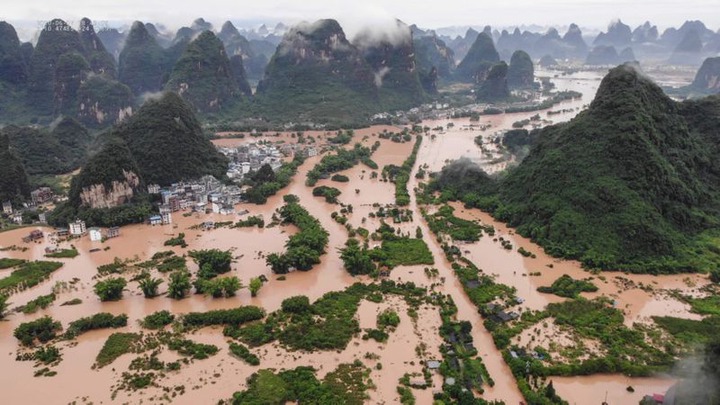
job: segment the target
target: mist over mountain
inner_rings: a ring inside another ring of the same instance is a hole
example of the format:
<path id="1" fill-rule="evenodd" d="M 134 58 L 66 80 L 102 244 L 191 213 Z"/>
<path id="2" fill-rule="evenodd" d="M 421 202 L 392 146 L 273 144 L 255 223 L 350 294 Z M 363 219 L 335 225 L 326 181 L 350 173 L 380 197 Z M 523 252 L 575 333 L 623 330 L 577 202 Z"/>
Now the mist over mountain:
<path id="1" fill-rule="evenodd" d="M 119 80 L 128 86 L 136 96 L 146 92 L 158 92 L 162 87 L 167 65 L 165 52 L 141 21 L 134 22 L 125 42 L 125 46 L 119 56 Z"/>
<path id="2" fill-rule="evenodd" d="M 165 89 L 176 92 L 193 106 L 197 111 L 202 112 L 218 111 L 225 105 L 241 95 L 240 86 L 237 81 L 238 76 L 233 71 L 241 72 L 241 79 L 244 72 L 241 57 L 237 66 L 232 66 L 222 42 L 210 31 L 204 31 L 189 44 L 180 58 L 175 64 Z M 245 80 L 242 84 L 243 89 L 249 89 L 249 85 Z"/>

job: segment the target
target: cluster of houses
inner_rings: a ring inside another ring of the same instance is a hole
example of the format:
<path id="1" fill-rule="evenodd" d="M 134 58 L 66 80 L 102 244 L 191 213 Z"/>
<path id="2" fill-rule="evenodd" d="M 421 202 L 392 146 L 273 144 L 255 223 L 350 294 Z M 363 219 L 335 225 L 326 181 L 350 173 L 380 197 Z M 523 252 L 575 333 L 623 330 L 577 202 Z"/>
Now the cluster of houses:
<path id="1" fill-rule="evenodd" d="M 30 201 L 23 203 L 21 207 L 14 207 L 11 201 L 6 201 L 2 203 L 2 213 L 6 216 L 13 222 L 17 224 L 23 224 L 23 212 L 27 210 L 35 210 L 36 208 L 46 204 L 60 202 L 66 199 L 65 197 L 56 196 L 50 187 L 41 187 L 32 191 Z M 45 213 L 39 213 L 39 223 L 46 223 L 46 217 Z"/>
<path id="2" fill-rule="evenodd" d="M 253 143 L 232 148 L 222 147 L 217 149 L 229 159 L 229 166 L 227 172 L 227 176 L 233 180 L 240 181 L 251 172 L 259 170 L 260 167 L 268 163 L 276 171 L 282 164 L 283 158 L 292 155 L 294 151 L 293 146 L 288 144 L 278 147 L 274 145 L 258 143 Z"/>
<path id="3" fill-rule="evenodd" d="M 247 174 L 259 170 L 263 165 L 268 164 L 273 170 L 277 170 L 282 164 L 284 159 L 293 156 L 297 153 L 301 153 L 305 156 L 311 157 L 318 154 L 317 148 L 311 146 L 307 147 L 294 143 L 289 143 L 278 145 L 266 143 L 251 143 L 232 148 L 226 147 L 219 147 L 218 150 L 228 158 L 230 162 L 228 167 L 227 176 L 237 182 L 242 181 Z"/>
<path id="4" fill-rule="evenodd" d="M 168 187 L 162 188 L 158 185 L 148 185 L 148 193 L 152 195 L 160 195 L 161 199 L 158 215 L 151 216 L 147 221 L 152 225 L 164 225 L 172 223 L 172 214 L 179 211 L 191 210 L 192 212 L 215 213 L 226 215 L 231 215 L 235 213 L 235 205 L 242 201 L 243 195 L 242 189 L 237 185 L 228 185 L 224 184 L 212 176 L 208 175 L 194 181 L 175 183 Z"/>

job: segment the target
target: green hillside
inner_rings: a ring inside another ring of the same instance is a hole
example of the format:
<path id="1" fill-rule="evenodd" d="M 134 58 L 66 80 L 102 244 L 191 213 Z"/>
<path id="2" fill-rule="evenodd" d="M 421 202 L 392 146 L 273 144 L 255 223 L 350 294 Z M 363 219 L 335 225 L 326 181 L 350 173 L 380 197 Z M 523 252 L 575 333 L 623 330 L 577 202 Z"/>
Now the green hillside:
<path id="1" fill-rule="evenodd" d="M 455 188 L 444 170 L 434 187 L 447 191 L 445 197 L 463 199 L 468 205 L 482 207 L 540 244 L 552 255 L 580 260 L 584 265 L 595 268 L 658 273 L 707 270 L 720 264 L 720 167 L 719 152 L 720 96 L 695 102 L 677 103 L 668 98 L 659 87 L 628 64 L 612 69 L 604 79 L 591 106 L 568 123 L 547 127 L 541 131 L 527 158 L 516 168 L 496 182 L 479 182 L 475 188 Z"/>

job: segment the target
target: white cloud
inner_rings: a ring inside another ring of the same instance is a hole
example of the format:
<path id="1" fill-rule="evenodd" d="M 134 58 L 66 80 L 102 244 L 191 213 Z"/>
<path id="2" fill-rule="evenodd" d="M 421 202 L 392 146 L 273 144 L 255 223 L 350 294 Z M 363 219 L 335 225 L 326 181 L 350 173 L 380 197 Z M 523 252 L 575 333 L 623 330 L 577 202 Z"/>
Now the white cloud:
<path id="1" fill-rule="evenodd" d="M 22 20 L 26 29 L 36 29 L 38 21 L 57 17 L 76 22 L 86 16 L 98 22 L 107 21 L 109 25 L 120 25 L 133 20 L 162 22 L 172 29 L 191 23 L 196 17 L 202 17 L 218 28 L 227 19 L 250 25 L 262 23 L 312 21 L 322 18 L 334 18 L 339 19 L 350 39 L 365 23 L 397 18 L 407 23 L 429 28 L 470 25 L 516 26 L 521 24 L 564 25 L 575 22 L 582 26 L 604 29 L 612 19 L 620 18 L 629 25 L 636 26 L 648 19 L 662 28 L 672 25 L 679 25 L 687 19 L 702 19 L 712 30 L 720 28 L 720 7 L 715 0 L 687 0 L 681 3 L 675 0 L 520 0 L 497 1 L 477 0 L 470 2 L 466 0 L 410 0 L 349 2 L 338 0 L 269 0 L 263 1 L 191 0 L 24 0 L 4 2 L 2 18 L 14 23 Z"/>

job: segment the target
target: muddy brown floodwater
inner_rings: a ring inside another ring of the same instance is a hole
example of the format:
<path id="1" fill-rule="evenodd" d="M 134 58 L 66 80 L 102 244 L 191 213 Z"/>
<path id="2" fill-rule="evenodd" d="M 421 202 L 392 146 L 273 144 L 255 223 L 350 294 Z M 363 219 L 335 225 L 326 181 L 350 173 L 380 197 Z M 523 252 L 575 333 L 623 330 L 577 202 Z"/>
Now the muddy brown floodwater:
<path id="1" fill-rule="evenodd" d="M 312 188 L 305 186 L 306 173 L 322 158 L 318 155 L 306 161 L 288 186 L 264 205 L 240 204 L 238 210 L 247 209 L 250 215 L 262 215 L 268 224 L 274 211 L 283 204 L 282 196 L 293 193 L 330 234 L 327 252 L 313 271 L 288 273 L 285 281 L 277 280 L 265 263 L 265 254 L 283 251 L 285 241 L 296 229 L 290 225 L 262 229 L 248 228 L 205 231 L 188 229 L 204 221 L 237 221 L 237 216 L 174 214 L 174 226 L 131 225 L 122 228 L 120 237 L 99 244 L 85 237 L 71 242 L 81 254 L 73 259 L 58 259 L 66 264 L 42 284 L 9 297 L 13 308 L 24 304 L 37 296 L 50 293 L 57 282 L 79 280 L 71 290 L 60 292 L 55 304 L 30 316 L 12 312 L 0 325 L 0 387 L 6 404 L 45 403 L 112 403 L 167 402 L 160 399 L 164 392 L 157 387 L 134 392 L 120 392 L 113 401 L 110 391 L 134 356 L 122 356 L 106 368 L 92 370 L 95 357 L 112 330 L 92 331 L 79 337 L 76 344 L 58 343 L 64 354 L 55 377 L 33 377 L 33 363 L 15 361 L 18 344 L 12 333 L 19 324 L 48 314 L 66 325 L 73 320 L 99 312 L 126 313 L 131 318 L 125 331 L 140 331 L 137 321 L 150 313 L 165 309 L 178 314 L 254 304 L 274 312 L 286 297 L 302 294 L 314 300 L 328 292 L 341 290 L 367 278 L 350 276 L 343 268 L 338 251 L 347 241 L 347 230 L 329 216 L 341 207 L 312 196 Z M 320 379 L 339 364 L 359 360 L 372 369 L 371 377 L 376 387 L 369 392 L 368 404 L 398 403 L 396 388 L 402 374 L 422 371 L 415 350 L 421 342 L 427 344 L 427 359 L 439 358 L 441 320 L 436 308 L 423 306 L 415 323 L 408 317 L 404 301 L 392 297 L 381 303 L 362 302 L 357 313 L 361 327 L 374 327 L 377 312 L 394 307 L 402 321 L 385 344 L 354 338 L 345 350 L 313 353 L 289 352 L 275 343 L 251 350 L 262 359 L 259 367 L 249 366 L 228 355 L 227 344 L 219 328 L 204 328 L 188 336 L 195 341 L 218 345 L 220 353 L 208 359 L 194 362 L 160 381 L 163 386 L 185 385 L 187 392 L 171 401 L 180 404 L 214 403 L 245 387 L 245 379 L 260 368 L 285 369 L 307 364 L 317 368 Z M 269 280 L 254 299 L 245 288 L 234 298 L 212 299 L 197 295 L 178 301 L 162 297 L 146 300 L 132 281 L 121 301 L 101 304 L 93 292 L 97 266 L 112 262 L 114 258 L 146 260 L 156 252 L 170 249 L 182 255 L 192 249 L 231 249 L 236 258 L 231 271 L 247 285 L 252 277 L 265 275 Z M 556 260 L 544 254 L 541 248 L 484 214 L 455 205 L 457 216 L 494 224 L 498 236 L 509 238 L 515 248 L 521 246 L 537 255 L 535 259 L 521 257 L 516 251 L 507 251 L 486 235 L 479 242 L 460 246 L 474 263 L 501 282 L 516 287 L 526 309 L 538 309 L 561 298 L 536 292 L 536 287 L 549 284 L 564 273 L 578 279 L 590 276 L 576 262 Z M 534 116 L 536 112 L 485 116 L 476 123 L 461 119 L 424 122 L 424 126 L 444 128 L 425 137 L 409 182 L 410 190 L 419 184 L 414 175 L 420 166 L 427 165 L 431 171 L 439 171 L 446 162 L 466 155 L 489 171 L 501 170 L 511 163 L 490 146 L 483 152 L 473 141 L 480 134 L 488 145 L 498 132 L 511 128 L 513 122 Z M 482 323 L 478 311 L 464 293 L 440 247 L 420 215 L 414 195 L 410 193 L 414 222 L 397 225 L 405 232 L 412 232 L 419 226 L 432 253 L 440 276 L 446 280 L 435 289 L 451 296 L 458 308 L 458 319 L 471 321 L 473 341 L 496 386 L 486 388 L 482 398 L 516 404 L 523 400 L 510 371 Z M 650 315 L 694 316 L 685 305 L 659 292 L 663 289 L 675 288 L 691 294 L 704 282 L 699 276 L 676 276 L 658 277 L 605 273 L 596 295 L 609 295 L 626 314 L 626 323 L 649 322 Z M 672 383 L 671 379 L 634 379 L 613 375 L 552 379 L 559 394 L 574 404 L 597 403 L 607 392 L 610 404 L 636 403 L 644 393 L 663 392 Z M 330 185 L 341 190 L 340 202 L 354 206 L 348 223 L 373 231 L 381 222 L 369 217 L 374 203 L 393 204 L 394 184 L 371 178 L 372 170 L 361 164 L 342 172 L 351 179 L 345 184 L 322 179 L 317 185 Z M 552 109 L 566 112 L 550 116 L 540 111 L 541 117 L 555 123 L 568 120 L 593 98 L 602 75 L 593 71 L 555 77 L 558 90 L 572 89 L 583 92 L 582 99 L 564 102 Z M 396 143 L 376 137 L 382 130 L 399 131 L 396 127 L 377 126 L 355 131 L 355 140 L 371 146 L 377 139 L 382 143 L 372 158 L 381 168 L 388 164 L 402 165 L 414 143 Z M 32 227 L 0 233 L 0 248 L 15 245 L 29 249 L 0 251 L 0 256 L 42 261 L 47 242 L 24 244 L 21 239 Z M 391 271 L 390 279 L 428 286 L 437 281 L 426 278 L 422 266 L 401 266 Z M 419 404 L 432 403 L 432 391 L 441 389 L 441 379 L 435 374 L 433 388 L 413 391 Z M 184 231 L 189 248 L 165 248 L 163 242 Z M 258 140 L 248 136 L 242 139 L 228 137 L 212 141 L 217 145 L 232 146 Z M 273 141 L 296 142 L 290 131 L 258 138 Z M 335 132 L 305 131 L 305 137 L 312 136 L 320 143 Z M 63 306 L 58 304 L 73 298 L 82 298 L 81 305 Z M 174 353 L 161 353 L 161 360 L 172 361 L 178 358 Z M 636 394 L 626 393 L 626 386 L 633 385 Z M 485 132 L 470 124 L 490 126 Z M 11 270 L 0 270 L 0 277 L 6 277 Z M 556 74 L 538 71 L 538 76 Z"/>

